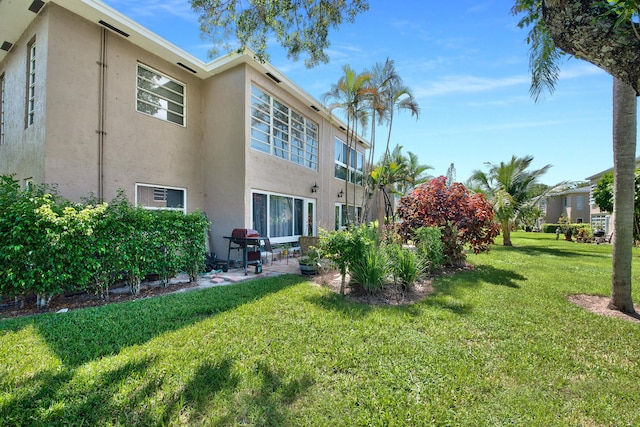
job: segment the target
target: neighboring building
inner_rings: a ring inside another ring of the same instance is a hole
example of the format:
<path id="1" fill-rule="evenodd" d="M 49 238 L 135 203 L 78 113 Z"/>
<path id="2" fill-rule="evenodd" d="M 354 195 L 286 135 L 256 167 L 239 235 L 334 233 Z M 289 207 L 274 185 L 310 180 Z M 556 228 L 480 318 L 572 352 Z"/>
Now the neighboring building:
<path id="1" fill-rule="evenodd" d="M 613 171 L 613 168 L 609 168 L 585 179 L 591 184 L 587 186 L 569 190 L 547 197 L 546 202 L 546 208 L 545 223 L 557 223 L 561 215 L 564 215 L 571 219 L 571 223 L 581 223 L 583 222 L 591 224 L 592 228 L 604 230 L 607 235 L 613 232 L 614 222 L 613 213 L 607 212 L 601 212 L 598 206 L 594 203 L 592 191 L 599 179 L 605 174 Z M 636 160 L 636 167 L 640 167 L 640 156 Z"/>
<path id="2" fill-rule="evenodd" d="M 588 186 L 567 190 L 553 195 L 547 198 L 546 203 L 546 210 L 545 223 L 557 223 L 561 215 L 571 219 L 571 223 L 589 223 L 590 219 L 590 211 L 589 200 L 590 188 Z"/>
<path id="3" fill-rule="evenodd" d="M 361 200 L 364 161 L 367 144 L 360 139 L 347 166 L 344 124 L 332 117 L 327 109 L 270 65 L 257 62 L 248 54 L 225 55 L 207 64 L 183 51 L 99 1 L 95 0 L 0 1 L 0 174 L 13 174 L 26 185 L 41 183 L 56 184 L 61 195 L 75 201 L 91 194 L 109 202 L 121 188 L 134 204 L 154 209 L 202 210 L 212 222 L 213 251 L 226 252 L 227 241 L 222 238 L 236 228 L 254 228 L 277 243 L 295 241 L 302 235 L 316 235 L 318 226 L 331 229 L 344 223 L 345 198 L 340 196 L 347 177 L 356 183 L 357 200 Z"/>
<path id="4" fill-rule="evenodd" d="M 614 217 L 613 213 L 607 212 L 601 212 L 599 208 L 594 202 L 592 193 L 590 195 L 591 223 L 594 228 L 605 230 L 606 235 L 612 233 L 614 228 Z M 586 178 L 590 184 L 590 189 L 593 190 L 602 176 L 609 172 L 613 172 L 614 168 L 613 167 Z M 640 168 L 640 157 L 636 157 L 636 168 Z"/>

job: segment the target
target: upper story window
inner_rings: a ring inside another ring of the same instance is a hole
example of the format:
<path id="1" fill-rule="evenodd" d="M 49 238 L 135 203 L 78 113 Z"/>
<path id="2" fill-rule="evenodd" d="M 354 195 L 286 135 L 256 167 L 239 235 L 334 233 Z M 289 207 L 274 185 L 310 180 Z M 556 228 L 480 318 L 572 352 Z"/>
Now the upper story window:
<path id="1" fill-rule="evenodd" d="M 576 196 L 576 209 L 579 210 L 583 210 L 584 208 L 584 196 L 578 195 L 580 196 Z"/>
<path id="2" fill-rule="evenodd" d="M 164 209 L 167 210 L 176 210 L 186 212 L 187 203 L 186 196 L 186 189 L 180 188 L 142 184 L 136 184 L 136 195 L 135 200 L 136 206 L 140 206 L 147 209 L 156 210 Z"/>
<path id="3" fill-rule="evenodd" d="M 364 165 L 364 154 L 352 148 L 350 150 L 345 143 L 338 138 L 335 138 L 335 169 L 334 176 L 339 179 L 343 180 L 347 180 L 347 174 L 349 178 L 349 182 L 359 185 L 363 185 Z"/>
<path id="4" fill-rule="evenodd" d="M 5 76 L 3 73 L 0 77 L 0 145 L 5 143 Z"/>
<path id="5" fill-rule="evenodd" d="M 36 44 L 34 40 L 28 47 L 28 69 L 27 92 L 27 126 L 34 124 L 35 104 L 35 100 L 36 56 Z"/>
<path id="6" fill-rule="evenodd" d="M 318 125 L 287 106 L 252 84 L 251 93 L 251 147 L 255 149 L 290 161 L 307 167 L 311 169 L 317 170 L 318 156 Z"/>
<path id="7" fill-rule="evenodd" d="M 184 126 L 185 124 L 185 85 L 143 65 L 137 64 L 137 85 L 136 110 L 154 117 Z"/>

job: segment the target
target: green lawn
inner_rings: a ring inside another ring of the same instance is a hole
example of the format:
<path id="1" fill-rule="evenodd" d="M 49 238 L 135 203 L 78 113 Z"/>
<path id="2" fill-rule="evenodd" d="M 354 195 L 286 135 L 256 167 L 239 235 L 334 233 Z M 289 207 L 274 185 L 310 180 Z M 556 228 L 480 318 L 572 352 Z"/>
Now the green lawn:
<path id="1" fill-rule="evenodd" d="M 476 269 L 434 281 L 436 292 L 420 303 L 405 307 L 371 307 L 352 303 L 295 275 L 71 312 L 0 321 L 0 425 L 260 425 L 283 426 L 419 425 L 640 426 L 640 324 L 595 315 L 567 302 L 566 296 L 573 293 L 610 294 L 611 246 L 555 241 L 555 235 L 514 233 L 514 248 L 494 247 L 489 255 L 469 256 Z M 634 252 L 634 300 L 640 302 L 640 251 Z"/>

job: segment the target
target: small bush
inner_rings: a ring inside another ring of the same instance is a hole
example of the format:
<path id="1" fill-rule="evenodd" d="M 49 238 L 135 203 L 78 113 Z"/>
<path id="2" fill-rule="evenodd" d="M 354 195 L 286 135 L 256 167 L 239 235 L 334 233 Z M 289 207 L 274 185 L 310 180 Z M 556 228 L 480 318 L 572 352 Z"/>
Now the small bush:
<path id="1" fill-rule="evenodd" d="M 430 272 L 443 265 L 445 261 L 444 248 L 442 241 L 442 233 L 438 227 L 419 227 L 415 232 L 415 244 L 418 251 L 418 256 L 424 265 L 425 269 Z"/>
<path id="2" fill-rule="evenodd" d="M 398 244 L 390 244 L 386 246 L 387 255 L 389 262 L 389 269 L 394 279 L 394 284 L 399 286 L 404 290 L 410 289 L 413 285 L 420 277 L 424 271 L 424 265 L 422 261 L 415 250 L 405 248 Z"/>
<path id="3" fill-rule="evenodd" d="M 389 264 L 385 252 L 380 250 L 374 245 L 369 245 L 364 251 L 363 256 L 353 262 L 350 269 L 352 284 L 359 285 L 368 293 L 375 293 L 381 290 L 386 282 L 389 275 Z"/>

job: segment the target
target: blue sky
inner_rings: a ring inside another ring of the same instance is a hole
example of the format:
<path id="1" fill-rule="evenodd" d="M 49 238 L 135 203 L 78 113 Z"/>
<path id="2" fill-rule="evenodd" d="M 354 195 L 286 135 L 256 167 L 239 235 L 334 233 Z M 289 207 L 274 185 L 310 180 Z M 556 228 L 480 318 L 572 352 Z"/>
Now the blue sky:
<path id="1" fill-rule="evenodd" d="M 541 181 L 550 185 L 564 180 L 578 181 L 613 166 L 612 137 L 612 77 L 584 61 L 568 58 L 561 66 L 561 76 L 554 93 L 535 103 L 529 95 L 530 78 L 526 32 L 517 27 L 518 18 L 511 15 L 512 0 L 459 0 L 455 3 L 418 0 L 388 1 L 370 0 L 370 11 L 357 17 L 355 24 L 345 24 L 330 35 L 329 63 L 308 70 L 302 61 L 290 61 L 274 41 L 269 50 L 271 64 L 318 100 L 340 78 L 344 63 L 361 72 L 388 58 L 394 60 L 397 71 L 413 92 L 421 109 L 418 120 L 403 112 L 396 116 L 391 143 L 418 155 L 420 162 L 433 166 L 432 175 L 444 175 L 452 162 L 455 166 L 457 180 L 464 182 L 474 169 L 486 170 L 485 162 L 498 163 L 514 156 L 534 156 L 532 168 L 553 165 Z M 197 16 L 191 12 L 189 0 L 106 0 L 107 4 L 196 57 L 206 60 L 210 46 L 200 38 Z M 380 148 L 385 142 L 377 140 Z"/>

